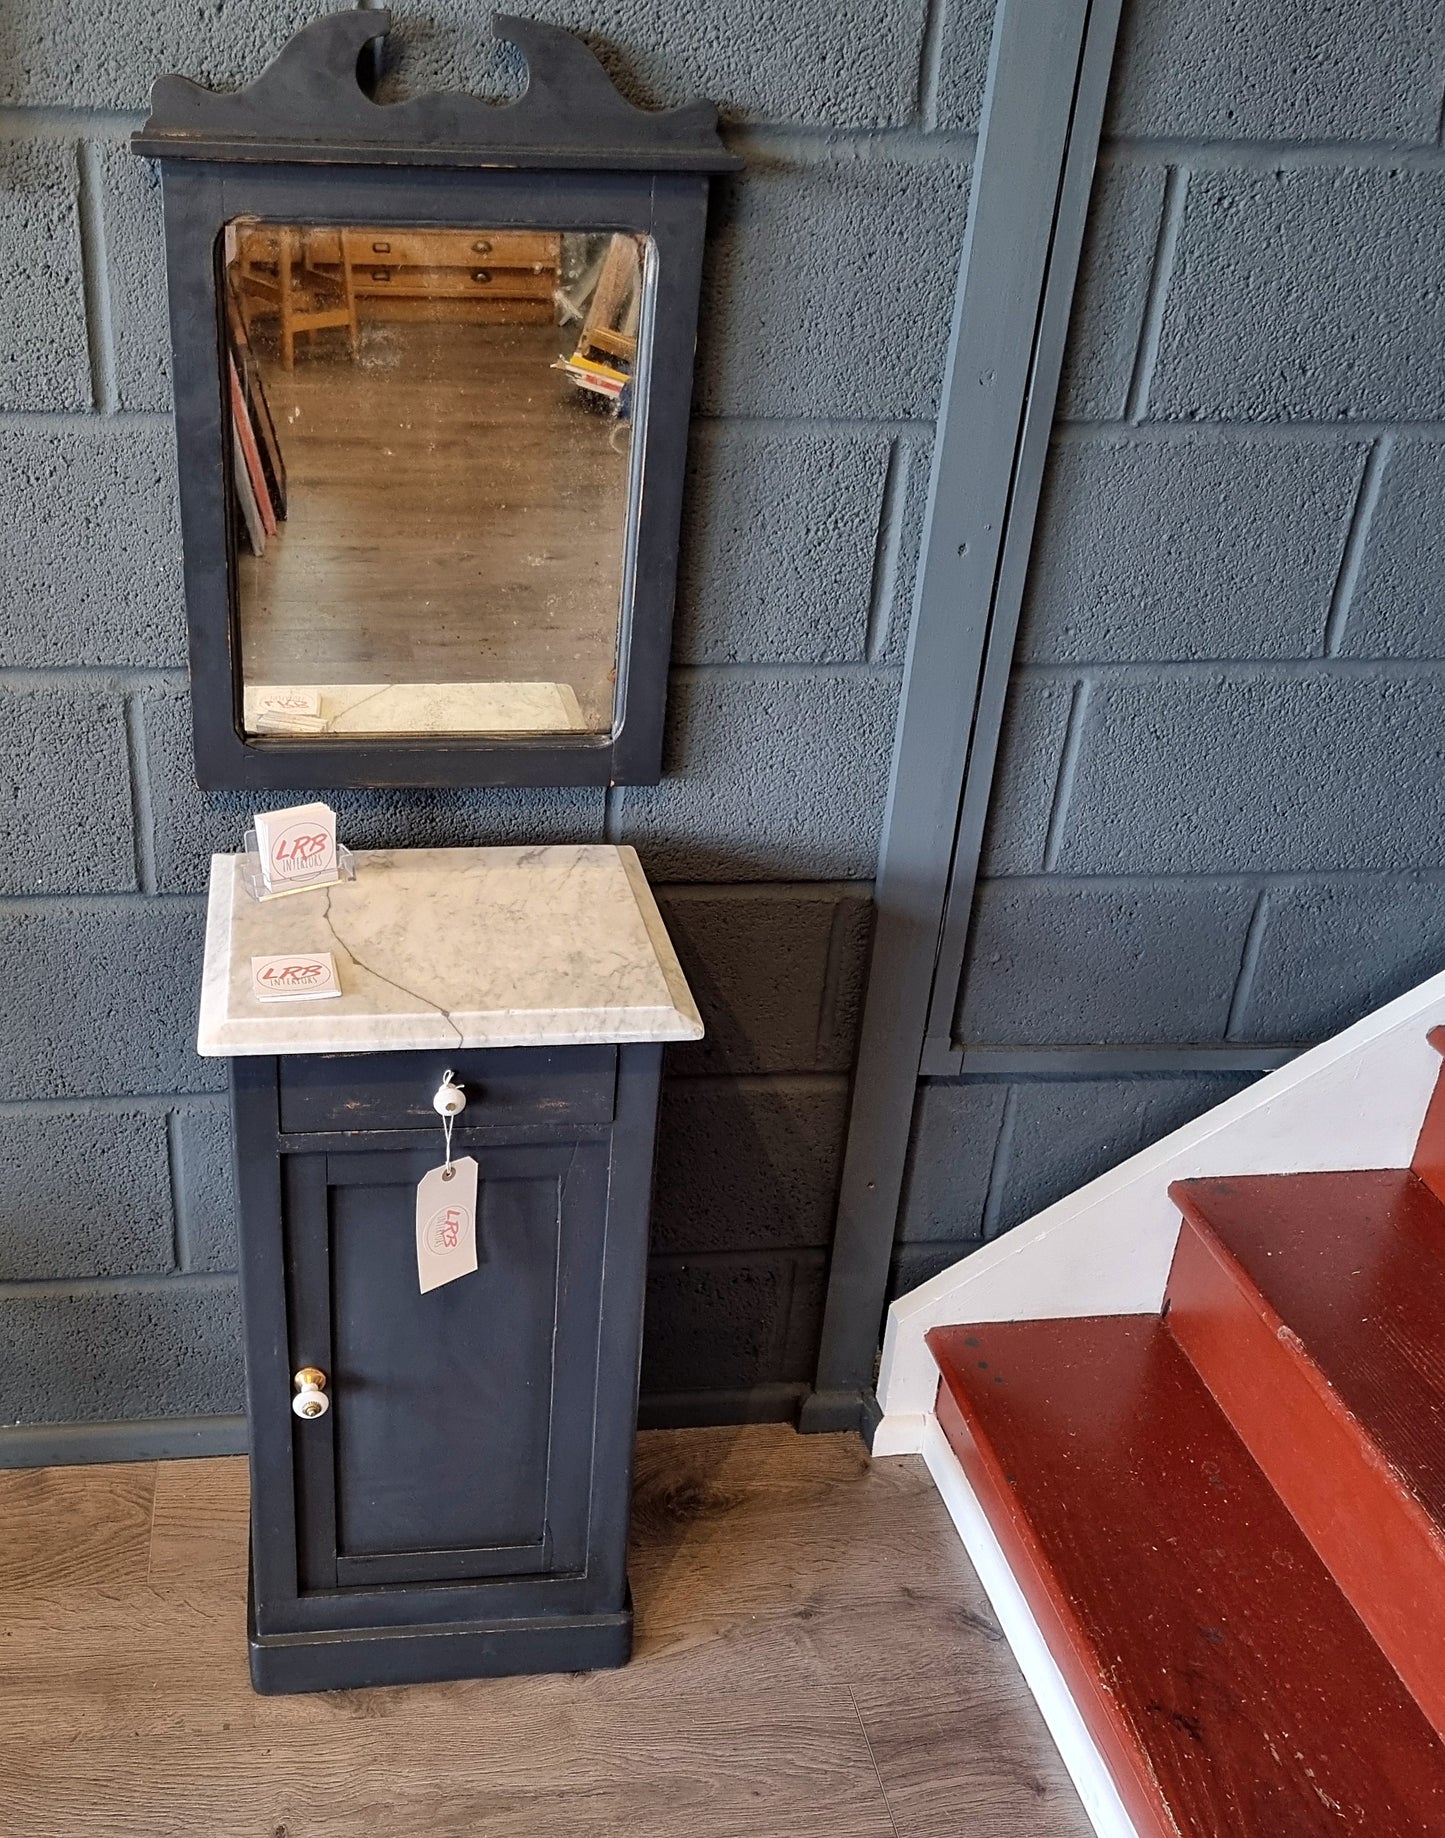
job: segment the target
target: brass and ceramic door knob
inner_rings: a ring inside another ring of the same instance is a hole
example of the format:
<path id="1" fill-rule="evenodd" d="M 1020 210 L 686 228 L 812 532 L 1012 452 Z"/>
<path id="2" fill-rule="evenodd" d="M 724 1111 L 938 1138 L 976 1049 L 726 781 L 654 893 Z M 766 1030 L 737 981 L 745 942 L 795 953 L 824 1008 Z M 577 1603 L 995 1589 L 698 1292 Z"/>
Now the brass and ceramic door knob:
<path id="1" fill-rule="evenodd" d="M 294 1414 L 303 1419 L 317 1418 L 327 1413 L 330 1401 L 326 1391 L 327 1377 L 320 1369 L 307 1365 L 296 1372 L 293 1379 L 294 1392 L 292 1407 Z"/>

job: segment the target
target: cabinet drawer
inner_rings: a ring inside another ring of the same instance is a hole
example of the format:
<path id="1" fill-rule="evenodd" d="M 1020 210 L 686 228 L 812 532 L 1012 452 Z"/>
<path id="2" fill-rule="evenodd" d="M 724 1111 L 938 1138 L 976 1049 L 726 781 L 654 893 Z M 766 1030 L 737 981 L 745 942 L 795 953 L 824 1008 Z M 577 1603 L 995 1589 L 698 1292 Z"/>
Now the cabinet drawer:
<path id="1" fill-rule="evenodd" d="M 481 266 L 546 269 L 550 274 L 560 266 L 560 236 L 556 233 L 453 230 L 393 231 L 367 229 L 342 232 L 347 261 L 362 268 L 374 265 L 471 268 Z"/>
<path id="2" fill-rule="evenodd" d="M 565 1047 L 427 1051 L 368 1055 L 315 1055 L 282 1057 L 278 1073 L 280 1129 L 288 1134 L 346 1131 L 403 1131 L 441 1128 L 431 1100 L 448 1069 L 467 1092 L 468 1104 L 457 1120 L 458 1130 L 544 1125 L 606 1124 L 613 1117 L 616 1076 L 616 1047 L 609 1045 Z"/>
<path id="3" fill-rule="evenodd" d="M 550 273 L 490 266 L 437 268 L 386 266 L 379 260 L 364 264 L 352 264 L 352 286 L 357 296 L 394 295 L 424 299 L 498 296 L 507 299 L 551 301 L 556 277 Z"/>

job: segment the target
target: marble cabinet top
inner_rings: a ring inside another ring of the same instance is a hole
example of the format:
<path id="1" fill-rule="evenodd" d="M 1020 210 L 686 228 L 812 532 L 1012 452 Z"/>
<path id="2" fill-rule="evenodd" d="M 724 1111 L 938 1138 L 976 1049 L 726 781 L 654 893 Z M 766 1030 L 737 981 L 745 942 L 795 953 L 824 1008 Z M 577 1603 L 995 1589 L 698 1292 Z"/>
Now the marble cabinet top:
<path id="1" fill-rule="evenodd" d="M 263 902 L 253 900 L 241 879 L 241 856 L 212 857 L 198 1042 L 203 1057 L 700 1039 L 702 1023 L 634 850 L 606 845 L 356 851 L 356 880 Z M 263 1003 L 252 995 L 251 958 L 290 951 L 331 951 L 343 994 L 338 998 Z"/>

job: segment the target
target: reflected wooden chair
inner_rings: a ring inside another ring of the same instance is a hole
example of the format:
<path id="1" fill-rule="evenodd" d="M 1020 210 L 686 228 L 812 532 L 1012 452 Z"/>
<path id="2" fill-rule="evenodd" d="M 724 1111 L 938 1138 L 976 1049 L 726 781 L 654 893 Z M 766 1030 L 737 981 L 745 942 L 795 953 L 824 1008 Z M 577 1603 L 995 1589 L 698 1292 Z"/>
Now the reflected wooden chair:
<path id="1" fill-rule="evenodd" d="M 638 243 L 634 237 L 617 232 L 612 238 L 576 347 L 576 356 L 592 359 L 600 355 L 635 362 L 641 293 Z"/>
<path id="2" fill-rule="evenodd" d="M 294 369 L 297 338 L 326 329 L 346 329 L 353 359 L 359 352 L 359 328 L 355 294 L 349 263 L 340 260 L 332 273 L 320 267 L 310 241 L 317 234 L 336 236 L 334 232 L 314 232 L 298 225 L 258 225 L 244 233 L 239 246 L 236 279 L 248 331 L 256 318 L 273 317 L 278 321 L 281 358 L 285 370 Z"/>

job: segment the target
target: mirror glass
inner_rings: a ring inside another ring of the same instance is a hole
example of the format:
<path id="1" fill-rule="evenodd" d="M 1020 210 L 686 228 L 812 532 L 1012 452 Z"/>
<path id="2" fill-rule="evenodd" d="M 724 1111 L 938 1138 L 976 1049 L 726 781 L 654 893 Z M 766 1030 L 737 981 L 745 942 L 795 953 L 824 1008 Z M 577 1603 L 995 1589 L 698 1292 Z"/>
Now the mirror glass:
<path id="1" fill-rule="evenodd" d="M 299 225 L 243 218 L 225 227 L 222 253 L 234 543 L 245 729 L 248 736 L 366 738 L 611 732 L 632 515 L 638 492 L 632 434 L 644 412 L 653 248 L 637 233 Z"/>

